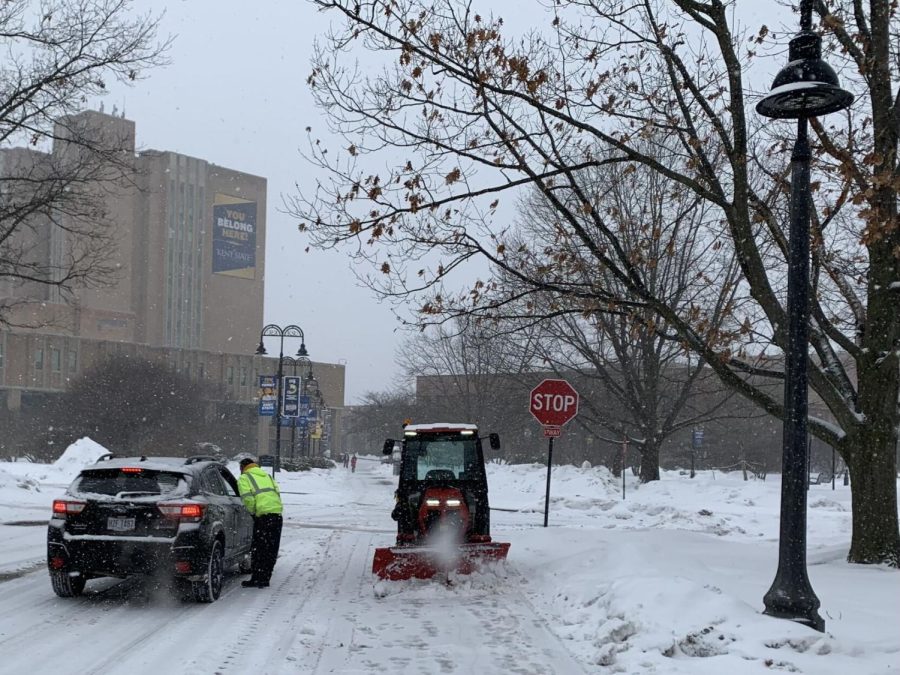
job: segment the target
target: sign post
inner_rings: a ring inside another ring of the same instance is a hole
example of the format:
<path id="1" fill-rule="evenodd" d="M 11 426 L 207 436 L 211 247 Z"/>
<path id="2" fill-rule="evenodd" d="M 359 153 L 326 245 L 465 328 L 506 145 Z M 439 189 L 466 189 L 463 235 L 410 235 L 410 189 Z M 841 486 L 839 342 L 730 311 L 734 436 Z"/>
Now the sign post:
<path id="1" fill-rule="evenodd" d="M 702 428 L 695 428 L 692 432 L 691 470 L 690 475 L 691 479 L 695 477 L 695 463 L 694 459 L 697 451 L 702 449 L 703 444 L 704 432 Z"/>
<path id="2" fill-rule="evenodd" d="M 529 401 L 529 409 L 532 415 L 543 425 L 545 437 L 549 439 L 544 517 L 544 527 L 548 527 L 549 504 L 553 443 L 554 438 L 561 436 L 561 427 L 577 415 L 579 395 L 567 381 L 558 379 L 545 379 L 531 391 Z"/>

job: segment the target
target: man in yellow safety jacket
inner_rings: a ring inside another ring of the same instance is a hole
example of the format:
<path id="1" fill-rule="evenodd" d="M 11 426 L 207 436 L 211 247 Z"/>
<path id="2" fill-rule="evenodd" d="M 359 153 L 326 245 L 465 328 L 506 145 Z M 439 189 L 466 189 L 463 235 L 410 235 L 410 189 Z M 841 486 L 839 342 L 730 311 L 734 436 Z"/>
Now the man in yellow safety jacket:
<path id="1" fill-rule="evenodd" d="M 245 506 L 253 517 L 254 523 L 251 552 L 252 557 L 251 578 L 242 582 L 242 586 L 262 588 L 268 587 L 279 549 L 282 527 L 282 515 L 283 507 L 278 487 L 273 478 L 259 467 L 253 459 L 245 458 L 240 461 L 241 475 L 238 481 L 239 494 Z"/>

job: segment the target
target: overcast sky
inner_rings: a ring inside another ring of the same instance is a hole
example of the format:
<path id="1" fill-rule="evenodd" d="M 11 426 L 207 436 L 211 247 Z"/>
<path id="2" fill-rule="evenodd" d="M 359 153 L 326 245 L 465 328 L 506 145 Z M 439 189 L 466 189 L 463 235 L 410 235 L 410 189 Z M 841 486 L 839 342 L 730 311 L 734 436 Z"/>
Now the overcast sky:
<path id="1" fill-rule="evenodd" d="M 358 286 L 345 255 L 337 252 L 304 251 L 308 242 L 297 230 L 295 221 L 281 212 L 283 194 L 294 193 L 294 184 L 310 185 L 314 174 L 298 152 L 307 139 L 307 125 L 320 135 L 325 132 L 325 122 L 313 103 L 306 83 L 313 40 L 323 33 L 329 19 L 304 0 L 267 0 L 263 4 L 236 0 L 156 0 L 138 3 L 138 7 L 165 10 L 162 32 L 174 36 L 170 67 L 153 71 L 131 89 L 116 89 L 103 103 L 108 113 L 114 105 L 136 123 L 138 147 L 174 151 L 265 177 L 268 181 L 265 322 L 301 325 L 311 355 L 315 361 L 346 364 L 347 404 L 355 403 L 364 392 L 387 390 L 396 379 L 395 350 L 404 336 L 388 306 L 377 301 L 371 292 Z M 753 0 L 745 19 L 756 25 L 761 4 L 773 9 L 773 2 Z M 485 4 L 501 15 L 518 4 L 509 0 L 496 0 Z"/>

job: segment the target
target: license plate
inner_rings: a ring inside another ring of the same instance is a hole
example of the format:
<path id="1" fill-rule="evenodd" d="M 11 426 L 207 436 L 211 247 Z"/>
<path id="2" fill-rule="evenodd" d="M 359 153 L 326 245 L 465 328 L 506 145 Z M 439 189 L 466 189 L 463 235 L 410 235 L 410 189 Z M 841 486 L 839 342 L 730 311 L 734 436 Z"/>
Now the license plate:
<path id="1" fill-rule="evenodd" d="M 107 527 L 111 531 L 130 531 L 135 529 L 135 518 L 109 517 Z"/>

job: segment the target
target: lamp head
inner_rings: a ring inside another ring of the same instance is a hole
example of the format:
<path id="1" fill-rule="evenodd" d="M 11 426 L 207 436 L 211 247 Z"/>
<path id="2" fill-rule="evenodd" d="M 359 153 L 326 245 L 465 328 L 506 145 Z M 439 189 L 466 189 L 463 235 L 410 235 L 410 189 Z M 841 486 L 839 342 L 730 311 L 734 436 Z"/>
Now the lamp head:
<path id="1" fill-rule="evenodd" d="M 297 356 L 300 357 L 306 357 L 308 356 L 308 352 L 304 342 L 301 342 L 300 348 L 298 349 Z"/>
<path id="2" fill-rule="evenodd" d="M 256 350 L 256 355 L 266 355 L 267 353 L 262 338 L 261 338 L 258 346 Z"/>
<path id="3" fill-rule="evenodd" d="M 814 117 L 845 109 L 850 106 L 854 98 L 851 93 L 841 88 L 836 73 L 821 57 L 821 38 L 810 30 L 803 30 L 790 41 L 789 62 L 776 76 L 769 94 L 759 101 L 756 107 L 757 112 L 763 116 L 778 119 L 794 119 Z"/>

